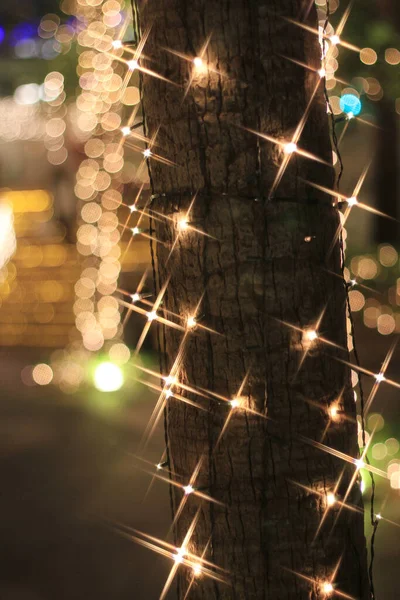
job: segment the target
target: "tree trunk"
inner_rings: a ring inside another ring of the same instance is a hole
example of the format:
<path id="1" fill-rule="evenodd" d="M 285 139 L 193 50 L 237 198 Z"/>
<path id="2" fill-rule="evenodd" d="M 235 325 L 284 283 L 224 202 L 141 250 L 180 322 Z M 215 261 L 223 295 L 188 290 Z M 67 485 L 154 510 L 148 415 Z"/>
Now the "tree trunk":
<path id="1" fill-rule="evenodd" d="M 314 599 L 326 597 L 321 583 L 332 580 L 339 591 L 362 600 L 369 598 L 362 513 L 333 505 L 316 537 L 326 505 L 326 494 L 333 491 L 342 474 L 337 495 L 344 496 L 355 467 L 304 440 L 324 440 L 324 444 L 357 458 L 356 413 L 348 368 L 336 358 L 347 359 L 345 292 L 338 244 L 329 252 L 340 218 L 329 197 L 304 184 L 305 179 L 332 188 L 333 168 L 294 154 L 272 199 L 268 196 L 284 154 L 279 145 L 260 139 L 245 127 L 289 142 L 319 81 L 319 75 L 282 58 L 288 56 L 320 69 L 320 50 L 317 36 L 282 20 L 281 16 L 297 19 L 308 12 L 309 0 L 250 1 L 246 0 L 149 0 L 140 9 L 142 31 L 151 28 L 141 63 L 182 86 L 177 87 L 143 74 L 144 108 L 148 138 L 158 133 L 152 151 L 176 163 L 173 168 L 152 157 L 150 169 L 154 195 L 152 207 L 171 219 L 155 222 L 155 235 L 164 243 L 157 246 L 157 261 L 161 284 L 170 277 L 163 308 L 184 318 L 194 312 L 200 300 L 201 324 L 188 333 L 181 347 L 182 332 L 165 327 L 167 373 L 182 346 L 175 390 L 208 410 L 204 412 L 172 397 L 167 400 L 167 429 L 173 478 L 186 485 L 203 457 L 194 486 L 219 502 L 211 502 L 191 493 L 177 522 L 174 542 L 180 547 L 199 506 L 199 518 L 187 551 L 200 556 L 209 542 L 206 558 L 226 570 L 227 583 L 220 583 L 205 575 L 196 579 L 188 597 L 195 599 Z M 298 146 L 331 163 L 331 149 L 323 88 L 321 81 Z M 234 408 L 225 400 L 208 399 L 178 386 L 185 384 L 232 400 L 243 384 L 240 407 Z M 212 38 L 203 57 L 208 69 L 196 71 L 192 62 L 166 51 L 166 47 L 192 58 L 198 56 L 209 34 Z M 318 333 L 343 349 L 316 340 L 306 343 L 301 329 L 314 328 L 323 312 Z M 184 599 L 192 574 L 185 563 L 178 568 L 179 597 Z M 194 193 L 198 192 L 188 219 L 192 226 L 208 235 L 189 228 L 180 232 L 176 222 L 187 213 Z M 340 420 L 330 423 L 327 409 L 342 393 Z M 361 493 L 356 481 L 346 502 L 362 507 Z M 318 27 L 314 6 L 307 16 L 307 24 Z M 174 486 L 175 509 L 183 498 L 183 491 Z M 169 246 L 179 237 L 169 260 Z M 307 343 L 311 348 L 300 366 Z M 192 77 L 186 98 L 183 92 Z M 229 424 L 220 437 L 229 414 Z"/>

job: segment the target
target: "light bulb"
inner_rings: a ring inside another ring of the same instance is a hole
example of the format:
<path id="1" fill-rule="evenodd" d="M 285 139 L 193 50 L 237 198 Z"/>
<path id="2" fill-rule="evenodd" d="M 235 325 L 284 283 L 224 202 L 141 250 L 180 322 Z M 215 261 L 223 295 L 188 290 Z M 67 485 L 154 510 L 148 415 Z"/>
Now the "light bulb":
<path id="1" fill-rule="evenodd" d="M 150 311 L 152 312 L 148 312 L 147 315 L 148 321 L 152 321 L 156 319 L 157 317 L 157 315 L 155 311 Z"/>
<path id="2" fill-rule="evenodd" d="M 324 582 L 321 587 L 324 594 L 328 595 L 332 593 L 334 590 L 332 583 L 328 582 Z"/>
<path id="3" fill-rule="evenodd" d="M 143 154 L 145 158 L 149 158 L 152 154 L 151 150 L 148 148 L 146 148 L 143 152 Z"/>
<path id="4" fill-rule="evenodd" d="M 241 404 L 241 403 L 240 399 L 236 398 L 233 399 L 229 401 L 229 402 L 232 408 L 238 408 Z"/>
<path id="5" fill-rule="evenodd" d="M 128 60 L 127 64 L 129 68 L 129 70 L 134 71 L 139 65 L 138 66 L 138 61 L 134 59 L 133 59 L 129 61 Z"/>
<path id="6" fill-rule="evenodd" d="M 121 128 L 121 132 L 124 136 L 128 136 L 129 135 L 131 131 L 130 127 L 126 126 L 125 126 Z"/>
<path id="7" fill-rule="evenodd" d="M 197 323 L 194 317 L 193 316 L 189 316 L 187 319 L 187 327 L 190 329 L 194 328 L 197 324 Z"/>
<path id="8" fill-rule="evenodd" d="M 197 577 L 201 575 L 202 573 L 202 567 L 200 563 L 197 563 L 192 566 L 193 575 Z"/>
<path id="9" fill-rule="evenodd" d="M 183 488 L 185 495 L 189 495 L 194 492 L 194 488 L 189 484 L 189 485 L 183 487 Z"/>
<path id="10" fill-rule="evenodd" d="M 358 202 L 357 198 L 353 196 L 347 199 L 347 203 L 349 206 L 353 206 L 357 204 L 358 204 Z"/>
<path id="11" fill-rule="evenodd" d="M 329 507 L 333 506 L 336 502 L 336 498 L 334 494 L 331 492 L 329 492 L 326 497 L 326 502 Z"/>
<path id="12" fill-rule="evenodd" d="M 189 225 L 187 219 L 185 218 L 181 218 L 178 222 L 177 224 L 179 229 L 181 230 L 185 230 L 187 229 Z"/>
<path id="13" fill-rule="evenodd" d="M 285 144 L 283 149 L 286 154 L 290 154 L 294 153 L 297 149 L 297 147 L 296 143 L 292 142 L 288 142 L 290 143 Z"/>
<path id="14" fill-rule="evenodd" d="M 305 331 L 304 334 L 305 339 L 309 341 L 315 341 L 318 337 L 318 333 L 314 330 L 310 330 L 312 329 Z"/>

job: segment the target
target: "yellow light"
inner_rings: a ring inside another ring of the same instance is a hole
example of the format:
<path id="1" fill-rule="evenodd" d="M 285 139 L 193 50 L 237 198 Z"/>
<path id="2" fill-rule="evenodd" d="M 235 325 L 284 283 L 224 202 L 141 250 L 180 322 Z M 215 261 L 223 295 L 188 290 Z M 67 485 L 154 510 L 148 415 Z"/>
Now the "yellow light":
<path id="1" fill-rule="evenodd" d="M 304 338 L 309 341 L 315 341 L 318 337 L 318 333 L 314 330 L 308 330 L 304 332 Z"/>
<path id="2" fill-rule="evenodd" d="M 339 44 L 340 42 L 341 41 L 339 36 L 335 34 L 336 35 L 333 35 L 329 38 L 332 44 L 335 45 Z"/>
<path id="3" fill-rule="evenodd" d="M 114 40 L 112 43 L 112 47 L 116 49 L 120 49 L 122 46 L 122 41 L 120 40 Z"/>
<path id="4" fill-rule="evenodd" d="M 338 406 L 334 405 L 333 404 L 330 408 L 329 406 L 329 413 L 332 420 L 337 420 L 339 416 L 339 411 Z"/>
<path id="5" fill-rule="evenodd" d="M 44 363 L 40 363 L 42 364 L 37 364 L 34 368 L 32 372 L 32 377 L 36 384 L 41 385 L 48 385 L 52 381 L 53 377 L 53 372 L 50 366 Z"/>
<path id="6" fill-rule="evenodd" d="M 148 321 L 152 321 L 156 319 L 157 317 L 157 315 L 155 311 L 150 311 L 152 312 L 148 312 L 147 315 Z"/>
<path id="7" fill-rule="evenodd" d="M 202 68 L 204 63 L 203 64 L 203 59 L 200 57 L 195 57 L 193 60 L 194 66 L 199 69 L 201 69 Z"/>
<path id="8" fill-rule="evenodd" d="M 103 362 L 96 367 L 94 374 L 94 384 L 97 389 L 102 392 L 110 392 L 115 391 L 121 388 L 124 382 L 123 374 L 121 370 L 118 366 L 113 363 L 109 362 Z"/>
<path id="9" fill-rule="evenodd" d="M 152 154 L 151 150 L 148 148 L 146 148 L 143 152 L 143 154 L 145 158 L 149 158 Z"/>
<path id="10" fill-rule="evenodd" d="M 193 316 L 189 316 L 187 319 L 187 327 L 190 329 L 194 328 L 197 324 L 197 323 L 194 317 Z"/>
<path id="11" fill-rule="evenodd" d="M 229 401 L 229 402 L 232 408 L 236 408 L 240 407 L 241 403 L 241 400 L 239 398 L 235 398 Z"/>
<path id="12" fill-rule="evenodd" d="M 365 467 L 365 462 L 361 459 L 357 459 L 355 462 L 355 464 L 358 470 L 364 467 Z"/>
<path id="13" fill-rule="evenodd" d="M 327 494 L 326 499 L 327 504 L 329 507 L 333 506 L 336 502 L 336 498 L 334 494 L 330 492 L 330 493 Z"/>
<path id="14" fill-rule="evenodd" d="M 357 204 L 358 204 L 358 202 L 357 198 L 353 196 L 353 197 L 348 198 L 347 201 L 347 202 L 349 206 L 353 206 Z"/>
<path id="15" fill-rule="evenodd" d="M 376 518 L 377 520 L 381 520 L 382 518 L 382 516 L 379 512 L 377 515 L 376 513 Z"/>
<path id="16" fill-rule="evenodd" d="M 135 293 L 131 295 L 132 302 L 134 303 L 140 300 L 141 296 L 139 293 Z"/>
<path id="17" fill-rule="evenodd" d="M 132 228 L 132 234 L 134 235 L 138 235 L 140 233 L 140 229 L 136 226 Z"/>
<path id="18" fill-rule="evenodd" d="M 177 381 L 177 378 L 173 376 L 170 375 L 163 378 L 165 382 L 168 386 L 174 385 Z"/>
<path id="19" fill-rule="evenodd" d="M 202 567 L 200 563 L 197 563 L 192 566 L 193 575 L 196 577 L 200 576 L 202 573 Z"/>
<path id="20" fill-rule="evenodd" d="M 383 373 L 379 373 L 374 376 L 377 382 L 379 383 L 383 381 L 385 381 L 386 378 L 385 377 Z"/>
<path id="21" fill-rule="evenodd" d="M 334 590 L 332 583 L 328 582 L 324 582 L 321 587 L 322 587 L 322 592 L 326 595 L 327 595 L 331 594 Z"/>
<path id="22" fill-rule="evenodd" d="M 181 218 L 178 222 L 178 229 L 182 230 L 186 230 L 187 229 L 189 225 L 187 219 L 185 218 Z"/>
<path id="23" fill-rule="evenodd" d="M 189 495 L 193 493 L 194 492 L 194 488 L 189 484 L 189 485 L 183 487 L 183 488 L 185 495 Z"/>
<path id="24" fill-rule="evenodd" d="M 174 561 L 179 564 L 183 562 L 183 559 L 187 551 L 186 552 L 186 548 L 182 547 L 176 549 L 176 553 L 173 557 Z"/>
<path id="25" fill-rule="evenodd" d="M 292 142 L 290 142 L 284 145 L 284 151 L 286 154 L 290 154 L 294 153 L 297 149 L 297 147 L 296 143 Z"/>
<path id="26" fill-rule="evenodd" d="M 129 135 L 131 131 L 130 127 L 126 126 L 125 126 L 121 128 L 121 132 L 124 136 L 128 136 Z"/>
<path id="27" fill-rule="evenodd" d="M 131 213 L 136 212 L 137 212 L 137 209 L 135 205 L 131 205 L 129 208 L 131 212 Z"/>

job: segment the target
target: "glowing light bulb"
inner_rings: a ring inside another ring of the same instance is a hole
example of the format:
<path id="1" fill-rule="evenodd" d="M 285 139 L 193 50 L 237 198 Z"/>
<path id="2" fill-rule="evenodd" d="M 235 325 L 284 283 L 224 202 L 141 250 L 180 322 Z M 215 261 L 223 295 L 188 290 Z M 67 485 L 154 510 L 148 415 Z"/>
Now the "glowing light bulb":
<path id="1" fill-rule="evenodd" d="M 133 235 L 138 235 L 140 233 L 140 229 L 136 226 L 131 229 Z"/>
<path id="2" fill-rule="evenodd" d="M 173 393 L 171 389 L 167 389 L 165 393 L 166 398 L 169 398 L 173 396 Z"/>
<path id="3" fill-rule="evenodd" d="M 334 590 L 332 583 L 328 582 L 324 582 L 321 587 L 324 594 L 327 595 L 331 594 Z"/>
<path id="4" fill-rule="evenodd" d="M 304 239 L 304 241 L 308 243 L 311 242 L 312 238 L 311 236 L 306 236 Z"/>
<path id="5" fill-rule="evenodd" d="M 290 143 L 285 144 L 283 149 L 286 154 L 290 154 L 294 153 L 297 149 L 297 144 L 293 142 L 288 142 Z"/>
<path id="6" fill-rule="evenodd" d="M 194 492 L 194 488 L 189 484 L 189 485 L 183 487 L 183 488 L 185 495 L 189 495 L 193 493 Z"/>
<path id="7" fill-rule="evenodd" d="M 327 494 L 326 498 L 326 502 L 329 507 L 333 506 L 336 502 L 336 498 L 334 494 L 331 492 Z"/>
<path id="8" fill-rule="evenodd" d="M 137 209 L 135 205 L 131 205 L 129 208 L 131 213 L 136 212 L 137 212 Z"/>
<path id="9" fill-rule="evenodd" d="M 357 198 L 353 196 L 347 199 L 347 203 L 349 206 L 353 206 L 357 204 L 358 204 L 358 202 Z"/>
<path id="10" fill-rule="evenodd" d="M 197 324 L 197 323 L 194 317 L 193 316 L 189 316 L 187 319 L 187 327 L 190 329 L 194 328 Z"/>
<path id="11" fill-rule="evenodd" d="M 239 398 L 235 398 L 229 401 L 231 408 L 238 408 L 241 404 L 241 402 Z"/>
<path id="12" fill-rule="evenodd" d="M 318 71 L 319 76 L 322 78 L 326 76 L 326 72 L 325 68 L 320 68 Z"/>
<path id="13" fill-rule="evenodd" d="M 148 148 L 146 148 L 143 152 L 143 154 L 145 158 L 149 158 L 152 154 L 151 150 Z"/>
<path id="14" fill-rule="evenodd" d="M 133 59 L 129 61 L 128 60 L 127 64 L 129 68 L 130 71 L 134 71 L 139 65 L 137 60 Z"/>
<path id="15" fill-rule="evenodd" d="M 194 66 L 199 69 L 201 69 L 203 67 L 204 63 L 203 59 L 200 57 L 195 57 L 193 60 Z"/>
<path id="16" fill-rule="evenodd" d="M 355 464 L 358 470 L 359 469 L 364 468 L 365 466 L 365 462 L 361 459 L 357 459 L 355 462 Z"/>
<path id="17" fill-rule="evenodd" d="M 318 334 L 315 330 L 311 330 L 311 329 L 304 332 L 304 336 L 307 341 L 314 341 L 318 338 Z"/>
<path id="18" fill-rule="evenodd" d="M 339 44 L 341 40 L 340 39 L 340 38 L 336 33 L 329 38 L 332 44 L 335 45 Z"/>
<path id="19" fill-rule="evenodd" d="M 120 49 L 122 46 L 123 45 L 121 40 L 114 40 L 112 43 L 112 47 L 116 49 Z"/>
<path id="20" fill-rule="evenodd" d="M 157 315 L 155 311 L 150 311 L 152 312 L 148 312 L 147 315 L 148 321 L 152 321 L 156 319 L 157 317 Z"/>
<path id="21" fill-rule="evenodd" d="M 377 382 L 379 383 L 385 381 L 386 379 L 383 373 L 379 372 L 381 373 L 379 373 L 374 376 Z"/>
<path id="22" fill-rule="evenodd" d="M 177 225 L 179 230 L 186 230 L 189 226 L 188 222 L 186 218 L 182 218 L 178 221 Z"/>
<path id="23" fill-rule="evenodd" d="M 132 294 L 131 297 L 133 303 L 134 303 L 140 300 L 141 299 L 141 295 L 140 294 L 136 292 L 137 293 Z"/>
<path id="24" fill-rule="evenodd" d="M 202 567 L 200 563 L 197 563 L 192 566 L 193 575 L 197 577 L 201 575 L 202 573 Z"/>
<path id="25" fill-rule="evenodd" d="M 165 377 L 163 377 L 163 378 L 165 382 L 168 386 L 174 385 L 177 381 L 177 378 L 174 376 L 169 375 Z"/>
<path id="26" fill-rule="evenodd" d="M 113 363 L 109 362 L 103 362 L 96 367 L 94 374 L 94 384 L 97 389 L 102 392 L 111 392 L 116 391 L 121 388 L 124 382 L 123 374 L 121 370 L 118 366 Z"/>
<path id="27" fill-rule="evenodd" d="M 126 126 L 125 126 L 121 128 L 121 132 L 125 137 L 129 135 L 131 131 L 130 127 Z"/>
<path id="28" fill-rule="evenodd" d="M 186 554 L 187 553 L 186 548 L 182 547 L 178 548 L 176 548 L 176 553 L 173 557 L 174 561 L 179 564 L 181 564 L 183 561 L 184 557 Z"/>

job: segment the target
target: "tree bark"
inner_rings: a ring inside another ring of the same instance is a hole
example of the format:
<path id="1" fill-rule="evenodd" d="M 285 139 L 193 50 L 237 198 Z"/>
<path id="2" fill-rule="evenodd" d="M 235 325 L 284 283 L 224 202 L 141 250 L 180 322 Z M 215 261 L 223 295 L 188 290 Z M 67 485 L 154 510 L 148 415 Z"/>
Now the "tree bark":
<path id="1" fill-rule="evenodd" d="M 196 578 L 188 597 L 196 599 L 324 599 L 321 583 L 330 579 L 339 591 L 362 600 L 369 598 L 362 513 L 335 506 L 329 510 L 319 535 L 315 536 L 326 507 L 326 496 L 341 480 L 336 494 L 344 496 L 355 467 L 303 440 L 324 440 L 324 444 L 357 458 L 356 413 L 348 368 L 336 358 L 348 360 L 346 329 L 346 293 L 341 274 L 340 245 L 329 251 L 340 221 L 330 197 L 304 184 L 304 179 L 333 188 L 333 168 L 294 154 L 272 199 L 268 195 L 283 157 L 282 148 L 245 130 L 249 128 L 289 142 L 320 79 L 317 73 L 294 64 L 283 57 L 291 57 L 319 70 L 320 52 L 317 36 L 287 22 L 281 16 L 297 19 L 307 14 L 307 25 L 318 27 L 315 8 L 308 12 L 310 0 L 150 0 L 140 7 L 141 29 L 151 28 L 141 63 L 182 86 L 177 87 L 144 74 L 142 83 L 147 136 L 158 135 L 152 150 L 177 164 L 173 167 L 150 158 L 153 193 L 166 195 L 154 199 L 151 207 L 171 219 L 154 222 L 157 239 L 157 262 L 161 284 L 170 277 L 163 308 L 184 318 L 200 304 L 201 323 L 219 334 L 197 327 L 186 336 L 174 390 L 206 408 L 205 412 L 170 397 L 167 404 L 167 429 L 173 478 L 186 485 L 202 456 L 203 460 L 195 486 L 219 502 L 208 502 L 191 493 L 176 524 L 176 543 L 179 547 L 199 507 L 200 516 L 187 550 L 200 556 L 209 542 L 206 558 L 226 570 L 226 585 L 206 576 Z M 298 145 L 329 163 L 332 156 L 322 82 L 316 93 Z M 236 396 L 247 374 L 241 407 L 232 409 L 229 403 L 186 392 L 179 384 L 205 389 L 230 400 Z M 167 374 L 182 343 L 182 333 L 166 326 Z M 323 311 L 318 333 L 341 348 L 315 340 L 300 367 L 306 345 L 301 329 L 314 328 Z M 211 40 L 204 55 L 207 71 L 198 73 L 191 62 L 166 51 L 166 47 L 194 59 L 211 33 Z M 198 192 L 189 217 L 190 224 L 208 235 L 189 229 L 178 233 L 177 220 L 188 211 L 194 192 Z M 192 574 L 184 564 L 178 568 L 179 597 L 184 599 Z M 328 408 L 342 393 L 340 421 L 329 423 Z M 362 509 L 361 496 L 357 482 L 346 501 Z M 174 487 L 174 503 L 177 508 L 184 494 L 181 489 Z M 167 255 L 178 234 L 178 240 L 169 260 Z M 229 413 L 229 424 L 217 444 Z M 183 90 L 192 78 L 186 97 Z"/>

